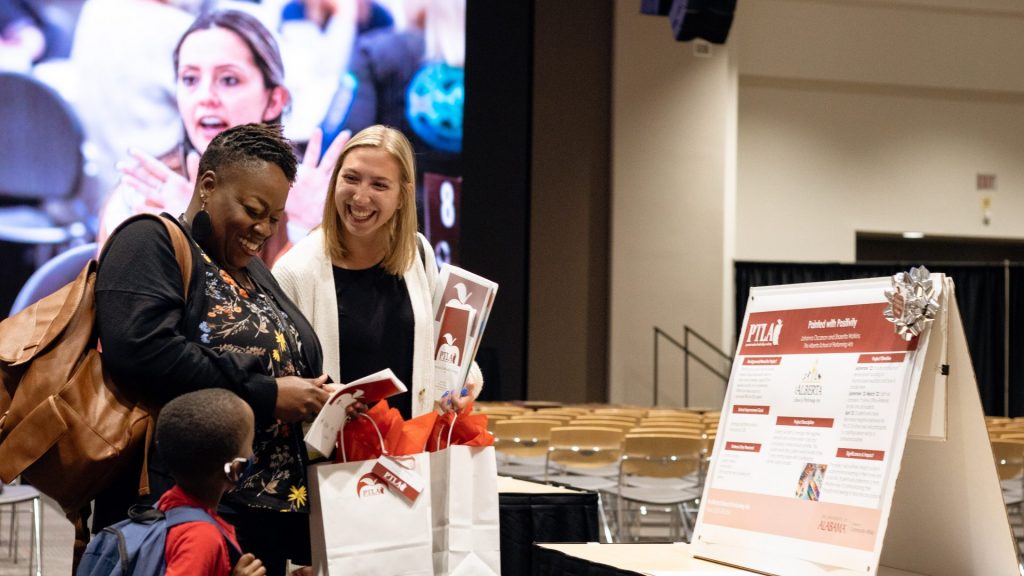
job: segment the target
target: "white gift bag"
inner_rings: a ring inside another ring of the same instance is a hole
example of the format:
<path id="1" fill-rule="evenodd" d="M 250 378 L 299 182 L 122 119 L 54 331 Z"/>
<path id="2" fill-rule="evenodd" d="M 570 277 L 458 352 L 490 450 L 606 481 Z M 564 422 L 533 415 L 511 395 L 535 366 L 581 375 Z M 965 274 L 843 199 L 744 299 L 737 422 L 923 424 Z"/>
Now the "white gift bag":
<path id="1" fill-rule="evenodd" d="M 312 556 L 315 572 L 319 576 L 428 576 L 433 575 L 431 531 L 431 505 L 430 458 L 425 452 L 414 456 L 404 456 L 397 458 L 425 480 L 423 490 L 413 502 L 391 490 L 383 480 L 372 472 L 378 460 L 309 466 L 308 471 L 310 490 L 310 528 Z"/>
<path id="2" fill-rule="evenodd" d="M 467 574 L 486 576 L 500 574 L 500 551 L 499 508 L 495 452 L 493 447 L 452 446 L 430 454 L 432 475 L 431 482 L 433 529 L 434 574 L 453 576 Z"/>

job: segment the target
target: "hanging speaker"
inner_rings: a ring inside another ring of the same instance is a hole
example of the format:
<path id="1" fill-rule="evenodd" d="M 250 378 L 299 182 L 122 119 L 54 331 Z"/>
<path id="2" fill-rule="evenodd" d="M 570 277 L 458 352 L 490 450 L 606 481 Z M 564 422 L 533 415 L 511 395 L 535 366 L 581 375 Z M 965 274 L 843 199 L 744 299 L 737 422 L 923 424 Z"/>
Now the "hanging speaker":
<path id="1" fill-rule="evenodd" d="M 715 44 L 724 44 L 729 32 L 736 6 L 736 0 L 672 0 L 669 14 L 669 18 L 675 39 L 679 41 L 688 41 L 697 38 L 701 38 Z"/>
<path id="2" fill-rule="evenodd" d="M 672 0 L 641 0 L 640 12 L 645 15 L 662 16 L 668 16 L 672 4 Z"/>

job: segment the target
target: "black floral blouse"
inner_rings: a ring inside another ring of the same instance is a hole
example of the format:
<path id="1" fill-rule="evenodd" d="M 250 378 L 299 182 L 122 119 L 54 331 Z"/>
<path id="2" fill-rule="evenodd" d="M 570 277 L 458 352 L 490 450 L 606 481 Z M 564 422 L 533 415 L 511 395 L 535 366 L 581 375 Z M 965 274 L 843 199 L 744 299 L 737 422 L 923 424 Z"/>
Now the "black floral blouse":
<path id="1" fill-rule="evenodd" d="M 204 320 L 199 323 L 197 332 L 202 343 L 215 350 L 247 353 L 258 357 L 272 376 L 280 377 L 304 373 L 305 369 L 298 330 L 272 295 L 258 288 L 251 292 L 240 285 L 203 252 L 205 292 L 208 305 Z M 308 512 L 308 494 L 305 470 L 307 461 L 301 425 L 276 421 L 268 427 L 256 429 L 253 448 L 254 462 L 251 471 L 225 498 L 230 502 L 254 508 L 284 511 Z"/>

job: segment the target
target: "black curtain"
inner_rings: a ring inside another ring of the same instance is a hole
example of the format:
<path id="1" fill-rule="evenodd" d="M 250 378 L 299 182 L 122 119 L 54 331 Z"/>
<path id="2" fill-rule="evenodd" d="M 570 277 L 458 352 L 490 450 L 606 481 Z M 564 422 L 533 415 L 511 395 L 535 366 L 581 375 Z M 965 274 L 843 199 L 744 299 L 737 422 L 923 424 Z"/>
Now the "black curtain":
<path id="1" fill-rule="evenodd" d="M 1018 265 L 1010 266 L 1010 316 L 1005 311 L 1007 268 L 1002 264 L 925 264 L 931 272 L 944 273 L 954 280 L 956 299 L 959 307 L 985 413 L 992 415 L 1004 415 L 1004 359 L 1005 325 L 1009 317 L 1011 350 L 1019 349 L 1023 336 L 1014 331 L 1014 326 L 1024 326 L 1015 320 L 1024 312 L 1020 297 L 1024 295 L 1024 270 Z M 900 263 L 879 263 L 861 264 L 747 262 L 737 261 L 735 265 L 735 296 L 736 322 L 734 334 L 738 339 L 751 287 L 890 276 L 918 264 Z M 1009 412 L 1011 416 L 1024 413 L 1024 396 L 1013 385 L 1024 373 L 1024 359 L 1011 353 L 1009 377 L 1011 383 Z"/>
<path id="2" fill-rule="evenodd" d="M 1024 300 L 1024 266 L 1014 265 L 1009 268 L 1009 322 L 1010 326 L 1009 337 L 1009 371 L 1010 375 L 1009 398 L 1009 414 L 1013 416 L 1024 415 L 1024 391 L 1022 391 L 1022 379 L 1024 379 L 1024 356 L 1020 352 L 1024 347 Z"/>

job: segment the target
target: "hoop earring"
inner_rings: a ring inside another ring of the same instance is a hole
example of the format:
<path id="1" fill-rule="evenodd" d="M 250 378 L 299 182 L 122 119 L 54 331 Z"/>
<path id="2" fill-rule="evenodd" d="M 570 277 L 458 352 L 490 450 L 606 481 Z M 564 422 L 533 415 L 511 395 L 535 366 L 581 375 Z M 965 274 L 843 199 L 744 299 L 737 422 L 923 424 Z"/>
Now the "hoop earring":
<path id="1" fill-rule="evenodd" d="M 207 198 L 205 194 L 201 194 L 202 203 L 200 209 L 193 218 L 191 223 L 192 235 L 195 241 L 199 243 L 204 243 L 209 238 L 212 233 L 212 221 L 208 211 L 206 210 Z"/>

